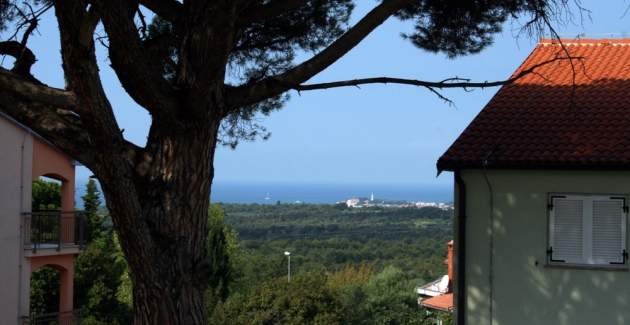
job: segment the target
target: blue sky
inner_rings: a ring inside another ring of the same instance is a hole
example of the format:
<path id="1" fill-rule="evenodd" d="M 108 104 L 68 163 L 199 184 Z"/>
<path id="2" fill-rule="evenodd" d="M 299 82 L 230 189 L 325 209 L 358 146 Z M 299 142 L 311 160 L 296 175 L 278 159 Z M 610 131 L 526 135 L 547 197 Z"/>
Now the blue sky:
<path id="1" fill-rule="evenodd" d="M 498 89 L 468 91 L 452 90 L 443 92 L 457 104 L 452 107 L 424 89 L 392 85 L 368 85 L 362 87 L 295 93 L 284 109 L 260 120 L 273 134 L 269 140 L 242 144 L 235 150 L 219 147 L 215 161 L 215 182 L 264 183 L 307 183 L 330 184 L 341 183 L 447 185 L 453 180 L 448 173 L 436 178 L 435 162 Z M 454 76 L 465 77 L 480 81 L 505 79 L 513 72 L 538 41 L 525 35 L 517 40 L 515 36 L 518 25 L 507 24 L 503 33 L 496 36 L 496 43 L 479 54 L 449 60 L 445 55 L 428 53 L 414 47 L 399 36 L 401 32 L 410 30 L 411 26 L 391 18 L 356 48 L 312 81 L 324 81 L 379 76 L 387 76 L 431 80 L 439 80 Z M 148 114 L 127 96 L 108 64 L 106 53 L 101 47 L 98 52 L 104 86 L 114 107 L 117 119 L 127 138 L 140 145 L 144 144 L 150 120 Z M 630 30 L 630 17 L 622 17 L 628 1 L 606 1 L 606 6 L 601 5 L 602 1 L 582 1 L 584 6 L 592 11 L 592 21 L 586 20 L 583 25 L 557 26 L 562 36 L 573 37 L 583 33 L 591 37 L 622 37 Z M 31 46 L 39 58 L 33 69 L 36 76 L 49 85 L 63 87 L 58 38 L 54 18 L 50 15 L 41 24 L 40 31 L 42 35 L 31 39 Z M 374 5 L 374 1 L 359 0 L 353 18 L 357 19 Z M 91 174 L 82 168 L 78 174 L 79 182 Z"/>

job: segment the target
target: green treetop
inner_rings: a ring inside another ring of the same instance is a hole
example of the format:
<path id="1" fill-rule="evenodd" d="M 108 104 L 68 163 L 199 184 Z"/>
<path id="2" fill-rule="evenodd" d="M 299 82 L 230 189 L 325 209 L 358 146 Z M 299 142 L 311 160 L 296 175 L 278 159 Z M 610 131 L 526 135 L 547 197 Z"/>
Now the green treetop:
<path id="1" fill-rule="evenodd" d="M 101 203 L 100 192 L 94 179 L 90 178 L 86 186 L 86 193 L 82 196 L 87 224 L 87 230 L 88 238 L 90 241 L 102 235 L 103 231 L 103 216 L 98 213 Z"/>

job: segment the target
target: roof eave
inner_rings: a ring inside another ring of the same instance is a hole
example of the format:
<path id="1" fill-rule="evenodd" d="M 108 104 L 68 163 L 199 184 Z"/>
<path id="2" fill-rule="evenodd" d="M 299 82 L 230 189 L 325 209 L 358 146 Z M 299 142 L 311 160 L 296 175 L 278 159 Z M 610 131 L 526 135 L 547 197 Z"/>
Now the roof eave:
<path id="1" fill-rule="evenodd" d="M 590 163 L 592 164 L 582 163 L 554 162 L 492 162 L 485 165 L 480 162 L 469 162 L 455 161 L 451 160 L 447 161 L 440 160 L 437 164 L 438 174 L 444 171 L 449 171 L 453 172 L 468 169 L 506 170 L 561 170 L 584 171 L 630 171 L 630 163 L 615 162 L 605 163 Z"/>

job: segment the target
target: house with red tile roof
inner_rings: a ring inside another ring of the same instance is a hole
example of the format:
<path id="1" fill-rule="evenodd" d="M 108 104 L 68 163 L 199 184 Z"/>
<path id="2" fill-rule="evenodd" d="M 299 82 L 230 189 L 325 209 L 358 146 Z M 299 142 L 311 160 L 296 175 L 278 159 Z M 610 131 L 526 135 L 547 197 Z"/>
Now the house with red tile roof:
<path id="1" fill-rule="evenodd" d="M 437 162 L 438 171 L 454 171 L 455 195 L 455 248 L 453 288 L 456 324 L 494 324 L 630 324 L 630 274 L 628 266 L 628 201 L 630 194 L 630 39 L 567 39 L 562 40 L 541 40 L 514 75 L 545 62 L 550 61 L 514 82 L 503 86 Z"/>

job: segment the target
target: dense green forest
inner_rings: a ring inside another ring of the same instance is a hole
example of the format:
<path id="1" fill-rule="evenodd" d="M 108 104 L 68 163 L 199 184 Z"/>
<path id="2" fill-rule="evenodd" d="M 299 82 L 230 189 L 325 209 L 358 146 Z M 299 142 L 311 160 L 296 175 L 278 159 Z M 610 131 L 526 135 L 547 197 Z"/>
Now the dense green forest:
<path id="1" fill-rule="evenodd" d="M 268 205 L 248 204 L 216 204 L 209 209 L 208 268 L 207 315 L 211 324 L 392 324 L 434 324 L 436 316 L 450 324 L 450 315 L 418 309 L 414 287 L 445 274 L 446 243 L 451 239 L 451 211 L 434 208 L 348 208 L 343 205 L 286 204 Z M 97 186 L 91 181 L 83 198 L 90 229 L 90 240 L 84 252 L 77 258 L 75 275 L 75 307 L 81 311 L 83 324 L 129 324 L 133 304 L 128 270 L 106 211 L 102 208 Z M 31 307 L 41 312 L 54 310 L 55 273 L 44 269 L 34 274 L 31 299 Z M 44 204 L 56 187 L 39 184 L 37 196 L 38 204 Z M 284 251 L 291 251 L 291 282 L 287 278 L 287 258 Z"/>
<path id="2" fill-rule="evenodd" d="M 211 324 L 435 324 L 435 316 L 450 324 L 450 315 L 429 313 L 417 307 L 417 297 L 414 293 L 414 287 L 445 274 L 446 243 L 452 238 L 452 211 L 433 208 L 348 208 L 342 205 L 286 204 L 266 205 L 221 204 L 227 231 L 238 238 L 233 256 L 234 273 L 230 282 L 230 295 L 224 303 L 218 303 L 212 313 Z M 291 252 L 292 281 L 287 283 L 287 260 L 284 251 Z M 304 310 L 301 306 L 310 306 L 312 310 Z"/>
<path id="3" fill-rule="evenodd" d="M 381 270 L 386 266 L 394 266 L 421 282 L 425 282 L 445 273 L 444 259 L 446 255 L 446 244 L 451 238 L 452 227 L 451 220 L 452 211 L 433 208 L 347 208 L 343 205 L 290 204 L 264 205 L 220 204 L 225 212 L 225 223 L 238 234 L 238 243 L 242 250 L 269 262 L 274 261 L 286 268 L 286 259 L 282 252 L 287 251 L 292 252 L 292 267 L 297 272 L 334 271 L 348 264 L 368 263 L 377 270 Z M 282 272 L 286 272 L 283 267 L 278 269 Z"/>

